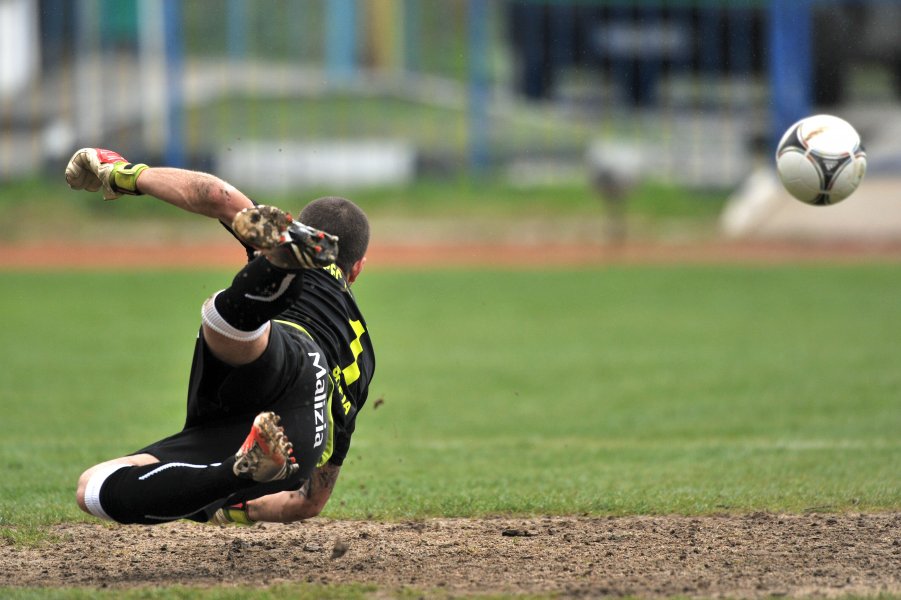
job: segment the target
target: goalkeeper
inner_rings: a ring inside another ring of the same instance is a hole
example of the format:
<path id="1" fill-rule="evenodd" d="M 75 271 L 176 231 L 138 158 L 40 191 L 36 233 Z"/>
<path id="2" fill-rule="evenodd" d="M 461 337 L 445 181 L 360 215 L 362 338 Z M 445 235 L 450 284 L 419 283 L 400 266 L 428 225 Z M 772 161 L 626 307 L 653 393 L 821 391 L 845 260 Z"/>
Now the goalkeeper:
<path id="1" fill-rule="evenodd" d="M 154 524 L 185 518 L 200 521 L 252 523 L 256 521 L 289 522 L 317 516 L 330 497 L 349 447 L 358 411 L 365 403 L 375 364 L 368 330 L 350 288 L 363 269 L 369 238 L 369 221 L 359 206 L 341 197 L 323 197 L 310 202 L 300 213 L 298 222 L 276 207 L 257 205 L 241 192 L 213 175 L 180 169 L 133 164 L 109 149 L 84 148 L 76 152 L 65 169 L 70 188 L 101 193 L 107 201 L 126 195 L 149 195 L 181 209 L 220 220 L 246 248 L 249 260 L 227 287 L 204 301 L 187 393 L 187 412 L 183 430 L 132 453 L 91 467 L 80 476 L 75 497 L 81 509 L 97 517 L 124 523 Z"/>

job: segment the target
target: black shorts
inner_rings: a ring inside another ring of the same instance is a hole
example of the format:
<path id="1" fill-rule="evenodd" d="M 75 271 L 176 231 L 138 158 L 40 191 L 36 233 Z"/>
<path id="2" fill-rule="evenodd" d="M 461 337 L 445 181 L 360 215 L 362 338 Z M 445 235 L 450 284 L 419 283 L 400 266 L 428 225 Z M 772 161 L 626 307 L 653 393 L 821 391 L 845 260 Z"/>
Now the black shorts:
<path id="1" fill-rule="evenodd" d="M 232 368 L 214 357 L 206 346 L 202 333 L 198 337 L 191 373 L 186 422 L 182 431 L 135 452 L 151 454 L 162 462 L 182 462 L 192 464 L 208 464 L 222 461 L 235 454 L 248 434 L 254 418 L 259 412 L 272 411 L 281 417 L 281 424 L 294 447 L 294 456 L 300 468 L 298 474 L 288 480 L 265 485 L 266 491 L 254 488 L 254 492 L 270 493 L 282 489 L 297 489 L 310 475 L 316 466 L 327 460 L 332 448 L 331 391 L 330 368 L 322 351 L 309 335 L 289 323 L 272 322 L 268 347 L 254 363 Z"/>

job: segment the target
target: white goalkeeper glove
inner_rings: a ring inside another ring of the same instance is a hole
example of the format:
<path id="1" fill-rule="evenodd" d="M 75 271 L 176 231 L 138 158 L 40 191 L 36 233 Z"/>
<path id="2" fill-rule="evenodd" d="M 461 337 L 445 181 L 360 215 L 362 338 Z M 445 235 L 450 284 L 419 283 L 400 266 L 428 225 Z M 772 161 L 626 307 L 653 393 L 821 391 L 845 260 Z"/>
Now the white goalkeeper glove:
<path id="1" fill-rule="evenodd" d="M 103 189 L 104 200 L 114 200 L 124 194 L 131 195 L 142 195 L 137 189 L 137 179 L 141 172 L 149 167 L 145 164 L 131 164 L 123 157 L 114 151 L 98 148 L 81 148 L 73 155 L 66 168 L 66 180 L 71 189 L 93 192 Z"/>

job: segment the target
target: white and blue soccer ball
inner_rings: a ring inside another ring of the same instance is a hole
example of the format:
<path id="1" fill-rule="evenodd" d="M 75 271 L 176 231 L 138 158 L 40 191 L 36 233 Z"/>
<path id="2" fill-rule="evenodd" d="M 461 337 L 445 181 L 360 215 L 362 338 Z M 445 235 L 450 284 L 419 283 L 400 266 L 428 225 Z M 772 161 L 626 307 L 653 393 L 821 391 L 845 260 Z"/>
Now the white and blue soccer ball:
<path id="1" fill-rule="evenodd" d="M 858 133 L 850 123 L 836 116 L 822 114 L 804 118 L 793 125 L 785 132 L 778 145 L 776 155 L 776 168 L 783 185 L 793 197 L 805 203 L 820 206 L 835 204 L 847 198 L 857 189 L 865 174 L 867 163 L 866 154 Z"/>

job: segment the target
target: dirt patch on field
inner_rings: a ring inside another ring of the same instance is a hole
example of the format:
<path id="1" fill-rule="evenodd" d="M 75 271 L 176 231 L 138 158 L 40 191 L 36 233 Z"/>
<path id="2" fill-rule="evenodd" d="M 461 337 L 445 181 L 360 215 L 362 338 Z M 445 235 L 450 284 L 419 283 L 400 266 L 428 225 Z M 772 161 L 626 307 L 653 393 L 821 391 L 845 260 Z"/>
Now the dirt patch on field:
<path id="1" fill-rule="evenodd" d="M 520 594 L 551 594 L 565 597 L 640 596 L 740 597 L 870 595 L 901 592 L 901 513 L 882 514 L 830 514 L 676 517 L 440 519 L 397 523 L 357 522 L 316 519 L 302 524 L 219 527 L 183 522 L 153 527 L 71 524 L 55 527 L 51 533 L 59 539 L 38 550 L 7 546 L 0 555 L 0 585 L 120 587 L 174 585 L 272 585 L 291 582 L 375 584 L 384 592 L 413 588 L 429 595 Z"/>

